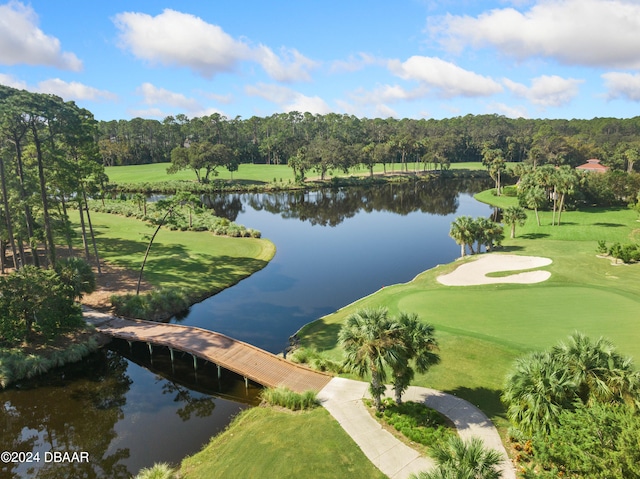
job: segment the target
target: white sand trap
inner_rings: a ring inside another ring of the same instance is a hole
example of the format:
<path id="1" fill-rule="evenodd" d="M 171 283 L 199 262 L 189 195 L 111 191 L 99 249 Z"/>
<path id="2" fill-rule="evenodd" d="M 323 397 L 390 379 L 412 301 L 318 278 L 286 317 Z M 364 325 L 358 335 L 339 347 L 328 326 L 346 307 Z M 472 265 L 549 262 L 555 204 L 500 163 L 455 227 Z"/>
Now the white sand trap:
<path id="1" fill-rule="evenodd" d="M 541 282 L 547 280 L 552 274 L 547 271 L 531 271 L 500 277 L 487 277 L 485 274 L 504 271 L 512 271 L 536 268 L 552 264 L 552 259 L 541 257 L 512 255 L 508 254 L 486 254 L 471 262 L 463 264 L 450 273 L 436 278 L 440 283 L 449 286 L 465 286 L 504 283 L 511 283 L 528 284 Z"/>

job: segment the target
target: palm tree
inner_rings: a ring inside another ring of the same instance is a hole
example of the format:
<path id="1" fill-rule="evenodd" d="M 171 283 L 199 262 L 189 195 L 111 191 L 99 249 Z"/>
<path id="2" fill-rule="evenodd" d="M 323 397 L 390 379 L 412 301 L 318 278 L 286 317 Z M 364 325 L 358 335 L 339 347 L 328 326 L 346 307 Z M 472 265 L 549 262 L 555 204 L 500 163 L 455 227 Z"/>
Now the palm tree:
<path id="1" fill-rule="evenodd" d="M 566 165 L 562 165 L 557 171 L 556 180 L 556 185 L 557 191 L 560 195 L 560 201 L 558 211 L 558 220 L 557 225 L 560 225 L 561 214 L 565 204 L 565 199 L 567 194 L 572 194 L 578 184 L 578 177 L 574 169 Z"/>
<path id="2" fill-rule="evenodd" d="M 567 341 L 559 344 L 552 349 L 552 354 L 562 362 L 567 370 L 569 377 L 574 384 L 577 397 L 582 403 L 588 406 L 596 402 L 606 403 L 614 401 L 624 401 L 632 404 L 637 407 L 640 403 L 640 373 L 634 370 L 631 358 L 627 358 L 618 353 L 615 347 L 612 343 L 601 337 L 594 342 L 582 333 L 576 332 L 569 337 Z"/>
<path id="3" fill-rule="evenodd" d="M 431 453 L 437 464 L 435 470 L 428 472 L 422 472 L 417 475 L 412 475 L 412 479 L 499 479 L 503 475 L 498 467 L 503 461 L 502 454 L 492 449 L 486 449 L 482 440 L 476 436 L 467 442 L 463 441 L 459 436 L 452 436 L 447 443 L 435 445 Z"/>
<path id="4" fill-rule="evenodd" d="M 400 325 L 388 318 L 388 312 L 386 308 L 358 310 L 347 318 L 339 333 L 338 339 L 346 354 L 345 367 L 361 377 L 371 374 L 370 391 L 377 410 L 381 410 L 381 397 L 385 390 L 386 366 L 392 366 L 407 354 L 402 337 L 403 331 Z"/>
<path id="5" fill-rule="evenodd" d="M 527 188 L 524 194 L 524 200 L 527 207 L 534 210 L 536 217 L 537 225 L 540 226 L 540 220 L 538 212 L 540 206 L 544 205 L 546 201 L 546 197 L 544 189 L 537 185 L 532 185 L 531 187 Z"/>
<path id="6" fill-rule="evenodd" d="M 515 232 L 516 224 L 523 226 L 527 218 L 526 212 L 522 207 L 518 206 L 510 206 L 504 210 L 503 215 L 503 220 L 506 224 L 510 225 L 510 238 L 515 238 Z"/>
<path id="7" fill-rule="evenodd" d="M 473 229 L 473 224 L 474 220 L 469 216 L 460 216 L 453 221 L 450 228 L 449 236 L 453 238 L 457 244 L 461 245 L 461 257 L 465 257 L 465 248 L 468 244 L 472 255 L 474 253 L 472 244 L 475 240 Z"/>
<path id="8" fill-rule="evenodd" d="M 474 219 L 474 227 L 473 231 L 476 241 L 478 242 L 477 251 L 480 252 L 480 246 L 484 245 L 487 251 L 492 251 L 494 245 L 500 245 L 504 237 L 504 231 L 502 226 L 488 218 L 482 217 Z"/>
<path id="9" fill-rule="evenodd" d="M 397 321 L 402 329 L 402 340 L 407 353 L 402 356 L 400 361 L 393 364 L 393 381 L 396 403 L 401 405 L 402 399 L 402 393 L 406 390 L 414 376 L 414 371 L 410 364 L 411 359 L 415 361 L 415 369 L 420 373 L 426 373 L 431 366 L 440 363 L 440 356 L 434 352 L 438 347 L 434 334 L 434 326 L 420 321 L 418 315 L 414 313 L 400 313 Z"/>
<path id="10" fill-rule="evenodd" d="M 574 385 L 559 359 L 548 352 L 535 352 L 516 360 L 514 369 L 507 377 L 502 400 L 507 406 L 507 416 L 513 424 L 525 434 L 532 434 L 538 431 L 547 431 L 556 424 L 559 415 L 565 407 L 569 406 L 573 398 L 572 392 Z"/>

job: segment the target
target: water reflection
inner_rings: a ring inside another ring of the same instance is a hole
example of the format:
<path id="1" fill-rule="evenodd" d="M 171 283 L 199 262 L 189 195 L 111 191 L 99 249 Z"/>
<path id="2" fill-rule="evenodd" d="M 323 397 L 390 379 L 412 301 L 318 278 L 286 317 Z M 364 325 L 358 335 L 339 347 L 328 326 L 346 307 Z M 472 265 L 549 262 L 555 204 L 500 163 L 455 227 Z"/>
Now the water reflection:
<path id="1" fill-rule="evenodd" d="M 3 406 L 3 432 L 0 441 L 0 450 L 19 451 L 29 451 L 40 454 L 40 462 L 29 464 L 0 464 L 2 477 L 30 477 L 49 478 L 72 477 L 102 477 L 125 478 L 130 476 L 122 461 L 131 455 L 128 447 L 109 448 L 116 436 L 115 424 L 123 418 L 123 407 L 132 382 L 127 372 L 127 360 L 109 351 L 102 351 L 91 356 L 82 364 L 75 364 L 43 378 L 18 384 L 19 389 L 4 391 L 0 396 Z M 60 451 L 65 452 L 88 451 L 91 461 L 83 463 L 45 463 L 44 456 L 46 451 Z"/>
<path id="2" fill-rule="evenodd" d="M 276 353 L 288 346 L 288 339 L 299 327 L 387 285 L 411 280 L 416 274 L 437 264 L 452 261 L 459 253 L 459 247 L 448 237 L 449 225 L 456 215 L 488 216 L 492 210 L 472 199 L 471 194 L 488 186 L 480 180 L 446 180 L 388 185 L 368 188 L 333 189 L 310 192 L 224 195 L 207 200 L 215 212 L 259 230 L 277 245 L 277 255 L 265 268 L 235 286 L 191 308 L 187 316 L 173 320 L 218 331 Z M 185 456 L 196 452 L 241 410 L 255 403 L 258 389 L 224 373 L 218 381 L 216 366 L 200 362 L 196 371 L 191 356 L 178 355 L 172 363 L 167 349 L 155 348 L 151 358 L 145 344 L 113 343 L 112 350 L 101 351 L 77 365 L 72 365 L 34 381 L 26 381 L 9 390 L 0 392 L 0 450 L 29 451 L 89 451 L 90 463 L 59 466 L 53 463 L 25 465 L 0 464 L 0 477 L 94 477 L 115 478 L 126 477 L 158 461 L 178 462 Z"/>
<path id="3" fill-rule="evenodd" d="M 490 208 L 474 200 L 470 195 L 487 187 L 487 181 L 475 179 L 422 181 L 363 188 L 343 188 L 304 192 L 251 193 L 225 196 L 242 200 L 243 207 L 238 213 L 236 221 L 259 230 L 278 247 L 276 256 L 265 268 L 235 286 L 191 307 L 188 315 L 171 320 L 220 332 L 276 353 L 288 346 L 287 338 L 303 325 L 390 284 L 409 281 L 417 274 L 440 263 L 452 261 L 459 253 L 459 248 L 448 235 L 450 224 L 457 215 L 489 216 Z"/>
<path id="4" fill-rule="evenodd" d="M 0 393 L 0 412 L 2 431 L 0 450 L 40 452 L 40 461 L 29 464 L 0 464 L 0 478 L 50 478 L 73 477 L 100 478 L 128 478 L 142 467 L 147 467 L 158 461 L 179 462 L 184 456 L 195 453 L 214 435 L 228 425 L 229 418 L 256 402 L 260 388 L 253 384 L 246 390 L 243 379 L 227 371 L 218 382 L 215 366 L 202 362 L 194 378 L 192 357 L 176 353 L 173 368 L 162 350 L 154 351 L 153 375 L 145 368 L 151 364 L 142 347 L 134 347 L 133 353 L 125 353 L 128 347 L 127 342 L 114 342 L 111 347 L 89 356 L 84 362 L 67 366 L 39 379 L 22 382 L 15 387 Z M 45 462 L 45 452 L 89 452 L 89 462 L 64 463 Z M 211 394 L 221 388 L 223 398 Z"/>
<path id="5" fill-rule="evenodd" d="M 216 215 L 225 217 L 234 222 L 243 211 L 243 203 L 258 211 L 264 211 L 279 215 L 283 218 L 306 221 L 313 225 L 328 226 L 336 226 L 360 212 L 391 212 L 402 216 L 417 211 L 441 216 L 455 213 L 459 205 L 458 198 L 460 194 L 474 193 L 488 187 L 488 182 L 483 179 L 466 178 L 453 181 L 449 179 L 437 179 L 429 181 L 418 180 L 407 182 L 365 187 L 329 188 L 310 191 L 289 191 L 265 193 L 251 193 L 211 196 L 203 197 L 203 204 L 212 210 Z"/>

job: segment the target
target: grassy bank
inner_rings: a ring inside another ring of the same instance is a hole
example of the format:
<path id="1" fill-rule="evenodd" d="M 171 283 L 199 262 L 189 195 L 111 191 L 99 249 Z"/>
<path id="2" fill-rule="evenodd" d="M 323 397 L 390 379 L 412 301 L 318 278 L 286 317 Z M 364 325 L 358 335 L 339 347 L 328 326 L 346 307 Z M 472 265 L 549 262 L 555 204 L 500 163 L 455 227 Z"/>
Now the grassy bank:
<path id="1" fill-rule="evenodd" d="M 119 184 L 146 183 L 153 183 L 171 181 L 183 181 L 196 182 L 195 172 L 188 170 L 184 170 L 172 175 L 166 173 L 169 163 L 158 163 L 154 164 L 118 166 L 104 168 L 111 183 Z M 238 170 L 232 174 L 225 169 L 221 169 L 217 177 L 212 178 L 213 180 L 232 181 L 241 184 L 293 183 L 295 179 L 292 169 L 286 165 L 241 164 Z M 368 169 L 353 169 L 348 173 L 337 170 L 327 174 L 327 179 L 334 177 L 365 176 L 369 174 Z M 456 170 L 464 169 L 485 170 L 481 163 L 473 162 L 455 163 L 451 165 L 451 169 Z M 423 164 L 408 163 L 408 172 L 422 171 Z M 395 164 L 392 170 L 391 164 L 386 166 L 387 173 L 400 172 L 400 164 Z M 374 166 L 374 174 L 383 174 L 384 168 L 381 163 Z M 317 179 L 317 175 L 311 170 L 308 174 L 309 179 Z"/>
<path id="2" fill-rule="evenodd" d="M 226 288 L 266 266 L 275 253 L 275 246 L 269 240 L 253 238 L 235 238 L 216 236 L 208 232 L 172 231 L 162 228 L 155 239 L 144 270 L 144 279 L 157 287 L 186 289 L 192 302 L 205 298 Z M 103 260 L 115 265 L 134 271 L 139 271 L 148 243 L 148 238 L 156 228 L 141 221 L 121 216 L 95 212 L 91 214 L 96 236 L 97 246 Z"/>
<path id="3" fill-rule="evenodd" d="M 200 452 L 183 460 L 180 472 L 185 479 L 208 479 L 238 477 L 270 477 L 298 479 L 303 478 L 324 478 L 331 479 L 340 477 L 359 478 L 381 478 L 385 477 L 364 455 L 354 442 L 323 407 L 297 413 L 268 407 L 256 407 L 241 413 L 226 431 L 217 436 Z"/>
<path id="4" fill-rule="evenodd" d="M 551 226 L 551 212 L 541 212 L 542 226 L 538 227 L 532 211 L 524 227 L 517 228 L 517 237 L 504 243 L 503 252 L 549 257 L 554 262 L 545 269 L 553 274 L 548 281 L 533 285 L 516 285 L 512 284 L 463 287 L 447 287 L 437 283 L 437 277 L 456 268 L 459 263 L 445 265 L 426 271 L 409 283 L 386 287 L 374 294 L 304 327 L 299 334 L 302 345 L 319 349 L 329 358 L 338 359 L 343 355 L 337 343 L 337 334 L 344 319 L 359 307 L 386 306 L 394 316 L 398 311 L 415 312 L 434 325 L 440 342 L 442 362 L 426 375 L 417 375 L 414 384 L 436 388 L 461 396 L 479 406 L 502 426 L 503 408 L 499 399 L 504 378 L 514 359 L 525 352 L 549 347 L 578 329 L 592 337 L 606 336 L 618 346 L 621 352 L 640 360 L 640 344 L 635 333 L 640 325 L 640 298 L 637 287 L 640 282 L 640 265 L 612 265 L 610 260 L 596 257 L 597 240 L 628 242 L 639 237 L 638 213 L 628 209 L 592 209 L 563 213 L 561 226 Z M 477 198 L 492 203 L 496 201 L 489 193 L 482 193 Z M 498 198 L 502 206 L 516 203 L 516 198 Z"/>
<path id="5" fill-rule="evenodd" d="M 0 347 L 0 388 L 5 388 L 11 384 L 24 379 L 28 379 L 69 363 L 80 361 L 84 357 L 102 347 L 108 340 L 103 336 L 97 333 L 93 327 L 88 327 L 60 335 L 55 340 L 47 341 L 34 340 L 30 343 L 14 347 Z"/>

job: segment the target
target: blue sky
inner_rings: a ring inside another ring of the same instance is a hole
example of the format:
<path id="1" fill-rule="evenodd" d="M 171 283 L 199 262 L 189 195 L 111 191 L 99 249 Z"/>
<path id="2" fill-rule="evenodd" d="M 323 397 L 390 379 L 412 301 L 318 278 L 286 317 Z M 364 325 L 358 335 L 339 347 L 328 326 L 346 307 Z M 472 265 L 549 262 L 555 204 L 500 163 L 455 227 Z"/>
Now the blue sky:
<path id="1" fill-rule="evenodd" d="M 296 110 L 322 114 L 332 112 L 367 117 L 447 118 L 469 114 L 495 113 L 514 118 L 552 118 L 637 117 L 640 104 L 640 2 L 636 0 L 456 0 L 340 0 L 307 1 L 167 0 L 56 1 L 44 0 L 0 2 L 0 83 L 32 91 L 54 93 L 92 111 L 97 119 L 162 118 L 180 113 L 192 117 L 218 113 L 246 118 Z"/>

